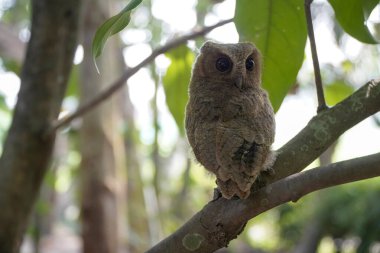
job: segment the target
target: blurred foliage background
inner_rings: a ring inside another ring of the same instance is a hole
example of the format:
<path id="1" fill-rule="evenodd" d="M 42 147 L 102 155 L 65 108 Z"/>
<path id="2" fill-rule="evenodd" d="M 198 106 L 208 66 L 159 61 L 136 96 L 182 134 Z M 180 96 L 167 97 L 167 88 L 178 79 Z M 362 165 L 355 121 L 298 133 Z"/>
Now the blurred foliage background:
<path id="1" fill-rule="evenodd" d="M 263 85 L 268 91 L 276 112 L 277 128 L 275 148 L 279 147 L 299 131 L 315 113 L 317 107 L 312 67 L 301 0 L 238 0 L 164 0 L 145 0 L 132 12 L 131 21 L 127 28 L 109 39 L 101 56 L 97 59 L 100 75 L 96 73 L 91 54 L 91 42 L 97 28 L 108 18 L 124 8 L 126 0 L 86 0 L 83 7 L 82 30 L 68 89 L 61 113 L 64 116 L 102 91 L 121 75 L 126 66 L 134 66 L 153 50 L 167 41 L 204 26 L 235 16 L 235 24 L 229 24 L 156 58 L 148 67 L 142 69 L 129 80 L 125 88 L 99 108 L 73 123 L 58 133 L 51 169 L 47 175 L 25 236 L 21 252 L 96 252 L 97 248 L 104 252 L 142 252 L 174 231 L 213 197 L 214 178 L 195 162 L 188 146 L 183 126 L 184 110 L 187 100 L 187 87 L 191 73 L 191 67 L 198 49 L 205 40 L 210 39 L 224 43 L 245 40 L 254 41 L 262 52 L 264 64 Z M 378 178 L 313 193 L 296 203 L 285 204 L 256 218 L 248 224 L 243 234 L 222 252 L 365 252 L 380 253 L 380 186 Z M 379 1 L 319 1 L 313 3 L 313 19 L 327 102 L 332 107 L 370 79 L 380 77 L 380 47 L 376 44 L 380 37 L 380 12 Z M 30 35 L 29 27 L 30 5 L 27 0 L 0 0 L 0 138 L 3 142 L 10 121 L 19 86 L 19 77 L 24 49 Z M 380 148 L 380 118 L 378 114 L 348 132 L 311 166 L 378 152 Z"/>

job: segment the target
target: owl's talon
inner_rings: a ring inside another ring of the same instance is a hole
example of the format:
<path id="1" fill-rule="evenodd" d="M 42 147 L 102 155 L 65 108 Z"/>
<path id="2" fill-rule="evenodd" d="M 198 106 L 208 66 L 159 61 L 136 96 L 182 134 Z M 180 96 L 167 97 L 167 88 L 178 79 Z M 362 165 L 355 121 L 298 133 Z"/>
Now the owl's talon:
<path id="1" fill-rule="evenodd" d="M 246 195 L 237 196 L 239 195 L 235 195 L 230 199 L 234 200 L 237 200 L 244 199 L 244 196 Z"/>

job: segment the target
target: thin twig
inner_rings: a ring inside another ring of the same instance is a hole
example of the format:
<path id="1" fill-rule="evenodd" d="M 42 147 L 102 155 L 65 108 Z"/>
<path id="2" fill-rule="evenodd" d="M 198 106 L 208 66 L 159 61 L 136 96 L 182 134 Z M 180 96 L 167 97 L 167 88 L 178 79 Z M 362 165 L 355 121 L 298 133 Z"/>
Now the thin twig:
<path id="1" fill-rule="evenodd" d="M 220 22 L 214 25 L 202 28 L 193 32 L 168 42 L 164 45 L 156 49 L 146 58 L 142 61 L 136 66 L 132 68 L 128 68 L 119 79 L 112 83 L 109 87 L 87 103 L 78 108 L 75 112 L 57 121 L 52 127 L 49 131 L 55 131 L 60 128 L 68 124 L 77 118 L 82 116 L 97 106 L 108 98 L 114 93 L 122 87 L 130 77 L 137 73 L 140 69 L 148 64 L 154 60 L 158 56 L 191 40 L 198 37 L 203 36 L 211 31 L 216 28 L 224 25 L 233 21 L 233 19 L 229 19 Z"/>
<path id="2" fill-rule="evenodd" d="M 324 95 L 322 83 L 317 52 L 314 34 L 314 32 L 311 14 L 311 4 L 314 0 L 305 0 L 305 10 L 307 25 L 308 34 L 310 42 L 312 57 L 314 69 L 315 78 L 316 86 L 318 101 L 318 107 L 317 112 L 320 112 L 327 108 Z"/>

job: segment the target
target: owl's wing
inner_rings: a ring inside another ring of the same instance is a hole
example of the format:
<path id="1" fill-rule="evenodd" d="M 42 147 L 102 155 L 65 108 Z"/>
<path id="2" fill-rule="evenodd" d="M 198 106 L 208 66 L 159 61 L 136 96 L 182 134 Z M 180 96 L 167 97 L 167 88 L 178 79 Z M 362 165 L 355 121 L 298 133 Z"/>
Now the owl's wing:
<path id="1" fill-rule="evenodd" d="M 201 97 L 191 98 L 187 106 L 186 113 L 185 125 L 188 139 L 198 163 L 199 162 L 208 170 L 215 174 L 218 167 L 215 156 L 215 138 L 216 134 L 215 127 L 220 112 L 213 107 L 213 102 L 212 98 L 199 96 Z"/>
<path id="2" fill-rule="evenodd" d="M 223 184 L 227 184 L 231 187 L 235 184 L 237 185 L 235 195 L 241 196 L 247 193 L 249 194 L 250 188 L 262 168 L 270 150 L 270 145 L 266 139 L 261 133 L 260 129 L 255 129 L 255 124 L 249 124 L 243 120 L 236 119 L 226 122 L 220 122 L 217 127 L 216 140 L 216 154 L 219 167 L 216 174 L 223 194 Z"/>

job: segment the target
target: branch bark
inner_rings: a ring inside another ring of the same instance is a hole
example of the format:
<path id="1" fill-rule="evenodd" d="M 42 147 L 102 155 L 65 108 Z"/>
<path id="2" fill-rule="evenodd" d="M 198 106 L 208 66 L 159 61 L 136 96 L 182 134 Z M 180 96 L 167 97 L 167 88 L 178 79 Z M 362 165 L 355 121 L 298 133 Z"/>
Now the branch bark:
<path id="1" fill-rule="evenodd" d="M 81 192 L 81 222 L 83 246 L 83 253 L 116 253 L 122 242 L 119 238 L 125 238 L 123 234 L 124 214 L 122 210 L 125 198 L 122 192 L 118 190 L 123 184 L 124 179 L 120 172 L 125 170 L 125 152 L 123 142 L 123 137 L 119 132 L 121 124 L 120 111 L 115 96 L 83 117 L 83 121 L 79 131 L 81 160 L 80 168 Z M 110 40 L 107 48 L 109 53 L 100 59 L 99 64 L 104 70 L 104 74 L 99 76 L 95 69 L 91 55 L 91 46 L 94 34 L 98 28 L 104 21 L 104 17 L 109 16 L 113 1 L 101 0 L 83 0 L 83 6 L 81 40 L 84 51 L 83 63 L 79 66 L 80 80 L 80 104 L 85 103 L 106 87 L 110 80 L 122 73 L 118 58 L 123 53 L 117 40 Z"/>
<path id="2" fill-rule="evenodd" d="M 299 172 L 314 160 L 325 150 L 344 132 L 364 119 L 380 110 L 380 80 L 369 82 L 349 97 L 334 107 L 323 111 L 310 120 L 309 124 L 296 136 L 281 148 L 278 152 L 277 159 L 273 167 L 276 173 L 272 178 L 266 177 L 267 186 L 256 191 L 247 200 L 240 200 L 236 199 L 228 200 L 221 198 L 210 202 L 179 229 L 171 235 L 149 250 L 148 253 L 163 252 L 213 252 L 218 249 L 224 247 L 242 231 L 247 221 L 261 213 L 289 201 L 295 201 L 311 192 L 336 185 L 373 177 L 380 176 L 380 153 L 373 155 L 341 162 L 300 173 Z"/>
<path id="3" fill-rule="evenodd" d="M 76 0 L 33 0 L 32 5 L 32 18 L 31 37 L 21 75 L 21 87 L 18 97 L 18 101 L 14 113 L 13 120 L 4 144 L 4 150 L 0 159 L 0 219 L 0 252 L 17 252 L 26 227 L 28 218 L 38 193 L 42 180 L 49 165 L 55 137 L 55 133 L 46 134 L 46 130 L 51 127 L 51 123 L 57 118 L 66 87 L 67 80 L 69 75 L 76 46 L 76 42 L 80 2 Z"/>
<path id="4" fill-rule="evenodd" d="M 337 185 L 356 181 L 373 177 L 380 176 L 380 152 L 373 155 L 354 159 L 333 164 L 299 173 L 278 181 L 255 192 L 246 200 L 233 199 L 229 200 L 223 198 L 210 202 L 199 212 L 194 216 L 182 227 L 173 234 L 148 251 L 146 253 L 165 252 L 197 252 L 201 253 L 212 252 L 227 245 L 230 240 L 235 239 L 244 226 L 247 221 L 264 212 L 284 203 L 291 201 L 296 201 L 307 194 L 318 190 Z"/>
<path id="5" fill-rule="evenodd" d="M 380 79 L 375 81 L 373 80 L 368 82 L 349 97 L 333 107 L 323 111 L 311 119 L 306 127 L 286 144 L 277 151 L 278 155 L 275 164 L 272 166 L 276 173 L 275 177 L 268 178 L 268 182 L 270 183 L 286 177 L 292 174 L 299 172 L 321 155 L 333 142 L 337 140 L 340 135 L 360 122 L 380 110 Z"/>
<path id="6" fill-rule="evenodd" d="M 164 45 L 156 49 L 146 58 L 142 61 L 136 66 L 132 68 L 128 68 L 120 78 L 111 84 L 110 84 L 108 88 L 98 95 L 93 99 L 76 110 L 75 112 L 56 122 L 50 130 L 53 132 L 62 127 L 65 126 L 75 119 L 82 116 L 86 113 L 94 108 L 108 98 L 123 86 L 130 77 L 137 73 L 140 69 L 144 67 L 150 63 L 158 56 L 165 53 L 170 50 L 179 46 L 185 43 L 190 40 L 203 36 L 211 31 L 216 28 L 224 25 L 233 21 L 233 19 L 229 19 L 220 22 L 214 25 L 206 27 L 168 42 Z"/>

